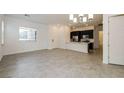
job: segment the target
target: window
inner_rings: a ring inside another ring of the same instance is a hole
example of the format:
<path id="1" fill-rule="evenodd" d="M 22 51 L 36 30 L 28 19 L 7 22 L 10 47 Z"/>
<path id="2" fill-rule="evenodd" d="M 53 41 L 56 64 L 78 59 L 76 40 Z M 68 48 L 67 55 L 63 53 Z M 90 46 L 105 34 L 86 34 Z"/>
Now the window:
<path id="1" fill-rule="evenodd" d="M 19 28 L 19 40 L 36 40 L 36 34 L 37 30 L 32 28 L 20 27 Z"/>

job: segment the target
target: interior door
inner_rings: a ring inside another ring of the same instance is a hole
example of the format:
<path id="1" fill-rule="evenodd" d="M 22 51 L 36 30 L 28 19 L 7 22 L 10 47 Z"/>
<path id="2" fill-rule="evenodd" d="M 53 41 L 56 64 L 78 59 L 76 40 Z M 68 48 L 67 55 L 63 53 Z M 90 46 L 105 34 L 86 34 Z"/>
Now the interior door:
<path id="1" fill-rule="evenodd" d="M 122 15 L 123 16 L 118 16 L 110 17 L 109 20 L 109 63 L 114 64 L 124 65 L 124 16 Z"/>

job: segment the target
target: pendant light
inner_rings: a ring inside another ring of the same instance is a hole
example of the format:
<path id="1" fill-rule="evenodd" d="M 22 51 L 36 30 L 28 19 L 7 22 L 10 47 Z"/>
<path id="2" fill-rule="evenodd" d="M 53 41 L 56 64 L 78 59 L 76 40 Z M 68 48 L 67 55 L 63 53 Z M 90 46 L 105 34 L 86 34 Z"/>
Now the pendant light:
<path id="1" fill-rule="evenodd" d="M 83 17 L 83 22 L 87 22 L 87 17 Z"/>
<path id="2" fill-rule="evenodd" d="M 88 14 L 88 19 L 93 19 L 93 14 Z"/>
<path id="3" fill-rule="evenodd" d="M 73 22 L 76 23 L 77 23 L 77 18 L 73 18 Z"/>
<path id="4" fill-rule="evenodd" d="M 74 19 L 74 15 L 72 14 L 70 14 L 69 17 L 70 20 L 73 20 Z"/>

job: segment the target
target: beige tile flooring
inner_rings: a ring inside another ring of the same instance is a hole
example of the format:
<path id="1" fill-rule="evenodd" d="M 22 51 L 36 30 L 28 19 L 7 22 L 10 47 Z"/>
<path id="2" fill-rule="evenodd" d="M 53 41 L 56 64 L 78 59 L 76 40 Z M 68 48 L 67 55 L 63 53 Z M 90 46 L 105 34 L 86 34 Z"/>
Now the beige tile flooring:
<path id="1" fill-rule="evenodd" d="M 94 77 L 92 78 L 101 77 L 107 77 L 105 78 L 112 77 L 124 77 L 124 66 L 112 65 L 107 65 L 102 63 L 102 52 L 99 50 L 97 50 L 89 54 L 82 53 L 74 51 L 62 49 L 55 49 L 51 50 L 41 50 L 32 52 L 16 54 L 12 55 L 4 56 L 4 57 L 0 63 L 0 77 L 3 78 L 38 78 L 42 77 L 47 78 L 82 78 L 84 77 L 89 78 Z"/>

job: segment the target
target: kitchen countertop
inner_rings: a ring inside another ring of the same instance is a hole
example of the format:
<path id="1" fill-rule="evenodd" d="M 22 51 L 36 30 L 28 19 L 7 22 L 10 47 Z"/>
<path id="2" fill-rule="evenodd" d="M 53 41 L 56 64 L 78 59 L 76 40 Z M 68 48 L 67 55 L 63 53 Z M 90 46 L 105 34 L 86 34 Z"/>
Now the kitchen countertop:
<path id="1" fill-rule="evenodd" d="M 71 43 L 80 44 L 85 44 L 94 43 L 92 42 L 68 42 L 67 44 Z"/>

